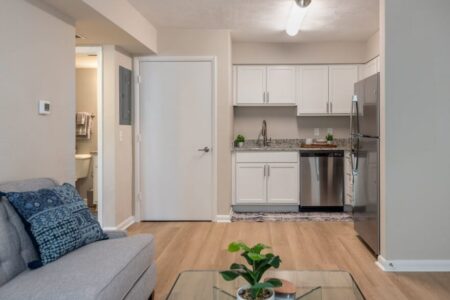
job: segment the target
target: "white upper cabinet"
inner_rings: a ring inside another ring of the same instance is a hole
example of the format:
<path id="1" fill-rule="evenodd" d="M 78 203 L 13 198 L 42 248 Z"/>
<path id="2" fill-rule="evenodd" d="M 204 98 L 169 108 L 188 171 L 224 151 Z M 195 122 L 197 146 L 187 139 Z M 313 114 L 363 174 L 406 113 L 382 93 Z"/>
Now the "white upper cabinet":
<path id="1" fill-rule="evenodd" d="M 266 104 L 277 104 L 294 105 L 296 104 L 295 85 L 295 66 L 267 66 L 267 85 Z"/>
<path id="2" fill-rule="evenodd" d="M 234 71 L 235 81 L 234 79 L 235 93 L 235 98 L 236 104 L 253 105 L 258 104 L 262 104 L 265 102 L 266 94 L 266 66 L 237 66 Z"/>
<path id="3" fill-rule="evenodd" d="M 295 66 L 234 66 L 234 91 L 235 105 L 250 106 L 255 105 L 259 106 L 296 105 L 295 82 Z"/>
<path id="4" fill-rule="evenodd" d="M 328 95 L 329 83 L 328 66 L 320 65 L 310 65 L 308 66 L 302 66 L 298 67 L 297 77 L 298 97 L 298 115 L 307 114 L 328 114 Z"/>
<path id="5" fill-rule="evenodd" d="M 379 56 L 378 56 L 367 63 L 363 65 L 360 66 L 359 79 L 362 80 L 375 74 L 379 72 L 380 72 L 380 60 Z"/>
<path id="6" fill-rule="evenodd" d="M 339 114 L 350 114 L 351 108 L 351 103 L 352 97 L 354 93 L 354 85 L 358 80 L 358 65 L 333 65 L 329 67 L 329 113 L 334 115 Z"/>

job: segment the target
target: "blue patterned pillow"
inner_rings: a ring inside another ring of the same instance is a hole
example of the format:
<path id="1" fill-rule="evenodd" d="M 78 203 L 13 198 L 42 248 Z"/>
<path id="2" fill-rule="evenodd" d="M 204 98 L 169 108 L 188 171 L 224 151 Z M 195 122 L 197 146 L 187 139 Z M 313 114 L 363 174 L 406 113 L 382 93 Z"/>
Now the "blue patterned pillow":
<path id="1" fill-rule="evenodd" d="M 36 267 L 47 264 L 72 251 L 87 244 L 103 239 L 107 239 L 99 224 L 91 215 L 88 208 L 74 187 L 69 184 L 63 184 L 62 186 L 30 192 L 14 192 L 6 193 L 5 195 L 9 201 L 15 208 L 24 221 L 26 227 L 33 240 L 40 255 L 41 262 L 36 262 L 30 263 L 29 267 Z"/>

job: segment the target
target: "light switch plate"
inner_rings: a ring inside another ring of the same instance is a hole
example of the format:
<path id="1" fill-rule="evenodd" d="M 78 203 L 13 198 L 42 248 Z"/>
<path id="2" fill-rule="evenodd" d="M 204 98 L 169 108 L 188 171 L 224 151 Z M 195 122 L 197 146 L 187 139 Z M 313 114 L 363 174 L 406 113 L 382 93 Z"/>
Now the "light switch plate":
<path id="1" fill-rule="evenodd" d="M 39 114 L 43 115 L 47 115 L 50 114 L 51 110 L 51 102 L 49 101 L 44 100 L 40 100 L 39 102 L 38 109 Z"/>

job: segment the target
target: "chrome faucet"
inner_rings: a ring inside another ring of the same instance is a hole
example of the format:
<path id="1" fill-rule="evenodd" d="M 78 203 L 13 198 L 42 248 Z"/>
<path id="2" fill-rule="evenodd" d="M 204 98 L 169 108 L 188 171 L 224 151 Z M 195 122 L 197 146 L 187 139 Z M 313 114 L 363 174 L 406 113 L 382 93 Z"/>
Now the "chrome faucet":
<path id="1" fill-rule="evenodd" d="M 259 146 L 261 141 L 261 136 L 262 138 L 262 146 L 267 147 L 265 146 L 269 146 L 270 141 L 268 140 L 267 129 L 267 124 L 266 120 L 263 120 L 262 125 L 261 131 L 260 132 L 258 136 L 257 143 Z"/>

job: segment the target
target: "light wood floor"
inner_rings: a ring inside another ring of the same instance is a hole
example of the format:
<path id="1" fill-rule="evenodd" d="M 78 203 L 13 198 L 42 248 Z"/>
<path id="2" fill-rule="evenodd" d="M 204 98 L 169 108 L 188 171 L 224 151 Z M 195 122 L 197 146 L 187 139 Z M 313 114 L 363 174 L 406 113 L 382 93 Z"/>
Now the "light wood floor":
<path id="1" fill-rule="evenodd" d="M 422 300 L 445 299 L 450 299 L 450 273 L 386 273 L 380 270 L 374 263 L 375 258 L 358 239 L 353 229 L 353 224 L 345 222 L 277 222 L 255 223 L 240 222 L 232 223 L 186 222 L 146 222 L 136 224 L 129 228 L 129 234 L 152 233 L 156 239 L 156 253 L 157 275 L 156 299 L 165 299 L 178 274 L 183 270 L 204 269 L 226 269 L 230 264 L 238 259 L 238 255 L 233 255 L 226 252 L 227 245 L 232 241 L 241 240 L 251 244 L 261 242 L 272 246 L 274 252 L 282 257 L 282 269 L 323 270 L 347 270 L 352 274 L 367 299 L 418 299 Z"/>

